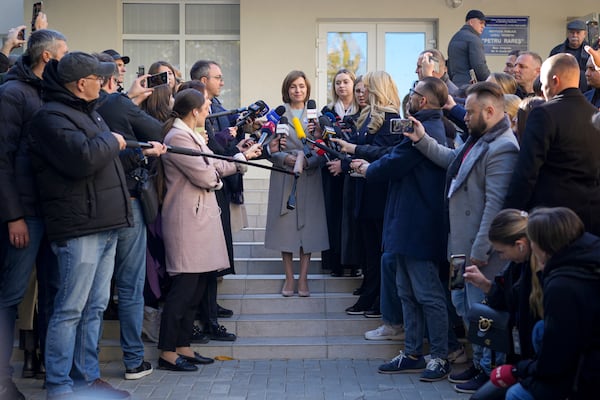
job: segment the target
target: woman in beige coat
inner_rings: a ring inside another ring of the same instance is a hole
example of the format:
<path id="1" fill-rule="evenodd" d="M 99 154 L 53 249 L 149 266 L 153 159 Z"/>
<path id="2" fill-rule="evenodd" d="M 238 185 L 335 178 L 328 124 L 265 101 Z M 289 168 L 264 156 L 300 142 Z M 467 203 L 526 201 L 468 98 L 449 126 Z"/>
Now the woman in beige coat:
<path id="1" fill-rule="evenodd" d="M 214 361 L 195 353 L 190 347 L 195 311 L 205 289 L 207 272 L 229 268 L 229 263 L 223 230 L 220 219 L 220 212 L 214 191 L 222 187 L 222 177 L 238 172 L 236 164 L 206 157 L 167 153 L 162 160 L 167 191 L 164 199 L 162 211 L 162 223 L 166 256 L 166 268 L 172 279 L 172 285 L 167 297 L 162 316 L 158 347 L 161 351 L 158 368 L 179 371 L 197 371 L 196 364 L 207 364 Z M 202 128 L 209 111 L 210 101 L 206 99 L 203 93 L 193 89 L 186 89 L 176 95 L 172 115 L 165 125 L 166 136 L 164 141 L 166 145 L 188 148 L 212 154 L 201 134 L 195 128 Z"/>

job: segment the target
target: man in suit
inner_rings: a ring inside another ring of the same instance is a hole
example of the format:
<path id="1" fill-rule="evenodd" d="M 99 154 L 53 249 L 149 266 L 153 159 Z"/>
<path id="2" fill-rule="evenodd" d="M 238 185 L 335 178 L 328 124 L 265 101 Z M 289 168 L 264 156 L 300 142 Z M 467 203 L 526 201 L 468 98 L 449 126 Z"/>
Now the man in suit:
<path id="1" fill-rule="evenodd" d="M 516 94 L 521 98 L 530 97 L 535 95 L 534 90 L 534 83 L 539 76 L 542 63 L 542 59 L 537 53 L 527 51 L 525 52 L 521 52 L 517 58 L 514 65 L 513 74 L 518 85 Z"/>
<path id="2" fill-rule="evenodd" d="M 448 254 L 465 254 L 472 264 L 477 265 L 488 278 L 492 280 L 505 264 L 493 250 L 488 238 L 489 227 L 493 219 L 500 210 L 517 157 L 519 148 L 516 138 L 510 127 L 510 122 L 504 112 L 504 96 L 499 85 L 489 82 L 480 82 L 468 88 L 465 106 L 466 112 L 464 119 L 470 135 L 464 145 L 457 149 L 451 149 L 441 145 L 427 134 L 420 123 L 414 122 L 415 128 L 413 133 L 403 133 L 414 142 L 414 146 L 436 164 L 446 169 L 446 195 L 449 221 Z M 450 381 L 457 384 L 455 388 L 458 392 L 473 393 L 488 380 L 491 369 L 491 359 L 480 346 L 473 345 L 473 365 L 466 371 L 448 376 Z M 483 301 L 484 293 L 467 282 L 464 290 L 454 290 L 452 294 L 453 302 L 459 314 L 464 318 L 471 305 Z"/>
<path id="3" fill-rule="evenodd" d="M 439 277 L 438 269 L 445 256 L 446 238 L 445 231 L 439 228 L 439 221 L 444 219 L 444 207 L 443 198 L 445 171 L 416 150 L 408 138 L 404 138 L 392 151 L 371 164 L 361 160 L 353 161 L 352 166 L 369 180 L 383 184 L 390 182 L 384 215 L 382 269 L 391 270 L 396 277 L 395 288 L 401 300 L 406 334 L 405 348 L 397 357 L 379 367 L 379 373 L 404 373 L 422 370 L 420 381 L 438 381 L 446 378 L 450 370 L 448 356 L 448 318 L 445 293 Z M 425 77 L 410 92 L 409 101 L 410 113 L 423 124 L 436 142 L 445 147 L 446 140 L 441 108 L 448 98 L 448 90 L 441 78 Z M 428 328 L 432 359 L 427 364 L 423 357 L 423 338 L 425 334 L 425 323 Z M 386 293 L 387 285 L 383 283 L 381 297 L 382 304 L 396 293 Z"/>
<path id="4" fill-rule="evenodd" d="M 577 60 L 570 54 L 561 53 L 549 58 L 543 63 L 540 76 L 546 103 L 536 108 L 530 113 L 521 142 L 522 147 L 505 201 L 504 207 L 528 210 L 538 206 L 551 207 L 563 206 L 570 208 L 578 214 L 585 224 L 586 230 L 596 235 L 600 235 L 600 145 L 598 141 L 600 133 L 592 124 L 592 116 L 598 110 L 584 96 L 579 90 L 579 66 Z"/>

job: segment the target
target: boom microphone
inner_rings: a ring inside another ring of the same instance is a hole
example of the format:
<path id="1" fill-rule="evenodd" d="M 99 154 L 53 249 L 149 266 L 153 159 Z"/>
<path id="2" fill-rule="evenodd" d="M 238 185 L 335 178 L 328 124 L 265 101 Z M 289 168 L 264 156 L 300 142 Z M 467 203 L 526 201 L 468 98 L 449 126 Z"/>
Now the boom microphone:
<path id="1" fill-rule="evenodd" d="M 245 107 L 241 107 L 243 108 L 239 108 L 225 111 L 217 113 L 212 113 L 207 116 L 207 118 L 216 118 L 229 115 L 243 112 L 247 110 L 249 108 Z"/>

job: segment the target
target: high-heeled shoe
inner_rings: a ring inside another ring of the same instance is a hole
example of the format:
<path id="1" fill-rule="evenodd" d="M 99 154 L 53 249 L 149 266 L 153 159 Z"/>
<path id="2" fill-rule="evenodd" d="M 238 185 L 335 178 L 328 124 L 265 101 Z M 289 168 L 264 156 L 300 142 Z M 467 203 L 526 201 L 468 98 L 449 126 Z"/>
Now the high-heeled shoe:
<path id="1" fill-rule="evenodd" d="M 304 291 L 298 290 L 298 293 L 299 297 L 310 297 L 310 293 L 307 289 L 307 291 Z"/>
<path id="2" fill-rule="evenodd" d="M 291 297 L 294 295 L 293 284 L 292 282 L 292 289 L 290 290 L 286 290 L 286 282 L 284 282 L 283 289 L 282 287 L 281 293 L 283 297 Z"/>

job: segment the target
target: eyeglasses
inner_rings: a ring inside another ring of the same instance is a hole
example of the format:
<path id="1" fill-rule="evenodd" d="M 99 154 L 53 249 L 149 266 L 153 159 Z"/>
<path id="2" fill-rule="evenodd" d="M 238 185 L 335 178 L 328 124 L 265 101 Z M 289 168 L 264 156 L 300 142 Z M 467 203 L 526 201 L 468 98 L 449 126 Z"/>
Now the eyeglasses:
<path id="1" fill-rule="evenodd" d="M 102 85 L 103 85 L 107 78 L 99 76 L 95 76 L 93 77 L 85 77 L 80 79 L 91 80 L 96 80 Z"/>
<path id="2" fill-rule="evenodd" d="M 355 93 L 358 94 L 364 94 L 366 93 L 366 89 L 355 89 Z"/>
<path id="3" fill-rule="evenodd" d="M 409 96 L 413 96 L 414 94 L 418 95 L 422 97 L 426 97 L 424 95 L 418 92 L 412 88 L 410 88 L 409 91 Z"/>
<path id="4" fill-rule="evenodd" d="M 211 77 L 211 78 L 221 81 L 225 80 L 224 79 L 222 75 L 217 75 L 219 76 L 215 76 Z"/>

